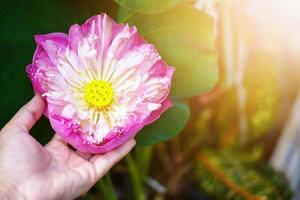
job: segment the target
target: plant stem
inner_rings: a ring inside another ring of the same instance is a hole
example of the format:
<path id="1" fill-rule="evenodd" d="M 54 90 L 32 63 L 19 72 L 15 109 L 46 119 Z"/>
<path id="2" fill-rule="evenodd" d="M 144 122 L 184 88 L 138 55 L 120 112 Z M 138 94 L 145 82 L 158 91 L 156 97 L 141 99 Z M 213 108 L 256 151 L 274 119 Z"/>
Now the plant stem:
<path id="1" fill-rule="evenodd" d="M 97 183 L 97 187 L 98 187 L 101 193 L 103 199 L 108 200 L 116 200 L 118 199 L 112 182 L 109 172 L 105 177 L 101 178 L 103 179 Z"/>
<path id="2" fill-rule="evenodd" d="M 129 170 L 131 177 L 133 189 L 135 197 L 136 200 L 145 200 L 146 198 L 144 191 L 143 182 L 143 181 L 142 177 L 141 177 L 136 164 L 131 155 L 130 154 L 125 158 L 128 165 Z"/>
<path id="3" fill-rule="evenodd" d="M 152 155 L 152 146 L 148 146 L 146 147 L 136 148 L 136 152 L 135 150 L 136 155 L 136 159 L 138 171 L 142 180 L 144 181 L 147 175 L 149 168 Z"/>

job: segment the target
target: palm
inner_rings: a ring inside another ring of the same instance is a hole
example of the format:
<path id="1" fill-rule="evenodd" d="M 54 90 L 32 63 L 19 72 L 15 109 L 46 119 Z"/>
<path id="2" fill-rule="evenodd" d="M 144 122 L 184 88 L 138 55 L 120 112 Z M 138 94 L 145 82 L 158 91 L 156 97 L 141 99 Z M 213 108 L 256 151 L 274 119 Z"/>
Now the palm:
<path id="1" fill-rule="evenodd" d="M 4 182 L 11 181 L 17 185 L 18 191 L 29 199 L 72 199 L 88 191 L 96 182 L 100 178 L 118 161 L 129 152 L 135 142 L 131 141 L 122 147 L 103 155 L 91 155 L 72 150 L 61 140 L 56 136 L 44 147 L 39 144 L 35 139 L 28 134 L 28 127 L 24 126 L 20 126 L 18 130 L 10 127 L 4 128 L 0 137 L 0 174 L 9 174 L 9 177 L 3 176 L 0 178 L 0 182 Z M 25 115 L 35 115 L 32 112 Z M 15 123 L 13 119 L 10 123 Z M 21 117 L 17 115 L 15 118 Z M 35 192 L 32 192 L 33 188 Z"/>

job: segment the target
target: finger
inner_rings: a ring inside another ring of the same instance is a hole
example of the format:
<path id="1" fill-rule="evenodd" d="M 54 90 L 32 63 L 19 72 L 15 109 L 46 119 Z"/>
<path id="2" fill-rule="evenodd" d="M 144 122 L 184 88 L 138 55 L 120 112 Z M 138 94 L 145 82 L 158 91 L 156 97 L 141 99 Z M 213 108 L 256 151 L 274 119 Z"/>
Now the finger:
<path id="1" fill-rule="evenodd" d="M 52 144 L 61 144 L 66 145 L 67 143 L 60 137 L 62 136 L 59 136 L 56 132 L 53 137 L 51 139 L 45 146 L 48 146 Z"/>
<path id="2" fill-rule="evenodd" d="M 62 139 L 60 135 L 56 134 L 55 134 L 49 142 L 45 145 L 46 147 L 47 148 L 51 150 L 54 148 L 57 148 L 57 146 L 63 146 L 63 148 L 65 148 L 69 149 L 69 151 L 73 152 L 73 151 L 79 156 L 88 161 L 89 161 L 93 154 L 81 152 L 82 151 L 77 150 L 69 144 Z"/>
<path id="3" fill-rule="evenodd" d="M 66 142 L 62 140 L 62 138 L 57 134 L 55 134 L 52 138 L 45 146 L 46 149 L 53 155 L 57 157 L 67 158 L 70 154 L 70 153 L 74 153 L 73 150 L 71 150 Z"/>
<path id="4" fill-rule="evenodd" d="M 66 143 L 59 134 L 55 133 L 51 140 L 48 142 L 54 142 L 52 141 L 59 142 L 65 144 L 66 144 Z"/>
<path id="5" fill-rule="evenodd" d="M 103 155 L 96 155 L 91 158 L 90 161 L 94 166 L 96 170 L 97 178 L 98 179 L 105 175 L 109 170 L 112 167 L 118 162 L 126 155 L 130 152 L 135 145 L 136 143 L 134 139 L 132 139 L 120 147 L 109 152 Z"/>
<path id="6" fill-rule="evenodd" d="M 83 158 L 84 159 L 88 161 L 93 157 L 93 154 L 87 153 L 82 152 L 78 150 L 76 150 L 76 154 Z"/>
<path id="7" fill-rule="evenodd" d="M 14 115 L 14 116 L 7 124 L 4 128 L 6 128 L 12 130 L 20 130 L 24 132 L 26 132 L 30 130 L 43 113 L 45 108 L 45 103 L 42 97 L 38 95 L 36 95 Z"/>

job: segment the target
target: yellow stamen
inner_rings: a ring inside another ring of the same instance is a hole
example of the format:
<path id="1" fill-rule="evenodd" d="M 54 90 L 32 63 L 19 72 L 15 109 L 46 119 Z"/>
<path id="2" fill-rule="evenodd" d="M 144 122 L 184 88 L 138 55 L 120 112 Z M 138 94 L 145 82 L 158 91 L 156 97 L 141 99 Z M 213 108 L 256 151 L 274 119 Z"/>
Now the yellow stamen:
<path id="1" fill-rule="evenodd" d="M 101 80 L 100 81 L 96 80 L 92 80 L 89 84 L 85 85 L 85 100 L 91 105 L 97 107 L 102 107 L 107 106 L 112 102 L 113 96 L 113 91 L 111 85 L 107 81 Z"/>

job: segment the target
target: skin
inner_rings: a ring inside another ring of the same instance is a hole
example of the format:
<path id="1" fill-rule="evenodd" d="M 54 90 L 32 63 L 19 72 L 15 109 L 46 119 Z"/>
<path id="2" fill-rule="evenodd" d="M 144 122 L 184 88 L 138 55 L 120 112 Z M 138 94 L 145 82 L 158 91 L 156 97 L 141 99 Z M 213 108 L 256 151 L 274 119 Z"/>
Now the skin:
<path id="1" fill-rule="evenodd" d="M 56 135 L 51 140 L 47 145 L 43 146 L 30 135 L 29 131 L 43 113 L 45 108 L 45 101 L 39 96 L 35 96 L 32 100 L 22 107 L 0 132 L 0 199 L 28 199 L 32 200 L 39 199 L 73 199 L 85 193 L 119 161 L 127 154 L 128 154 L 135 144 L 133 139 L 122 146 L 108 153 L 100 155 L 93 155 L 71 150 L 67 144 Z"/>

